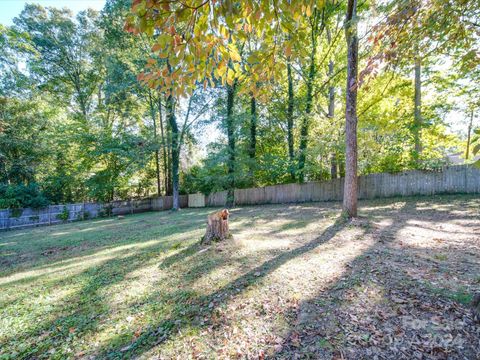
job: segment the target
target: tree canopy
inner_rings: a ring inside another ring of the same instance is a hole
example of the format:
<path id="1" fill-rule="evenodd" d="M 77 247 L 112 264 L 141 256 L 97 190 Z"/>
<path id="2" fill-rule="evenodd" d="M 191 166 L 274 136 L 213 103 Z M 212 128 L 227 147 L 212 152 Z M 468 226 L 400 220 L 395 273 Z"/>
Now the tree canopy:
<path id="1" fill-rule="evenodd" d="M 9 27 L 0 25 L 0 179 L 1 207 L 42 206 L 46 204 L 79 201 L 107 201 L 135 196 L 174 195 L 187 192 L 228 190 L 233 197 L 233 188 L 330 179 L 346 175 L 437 168 L 449 163 L 449 155 L 461 153 L 466 162 L 473 162 L 478 151 L 478 103 L 480 12 L 475 0 L 428 1 L 344 2 L 333 0 L 252 0 L 237 2 L 226 0 L 183 1 L 109 0 L 101 12 L 87 10 L 74 15 L 68 10 L 28 4 Z M 349 145 L 356 147 L 356 158 L 347 162 Z M 352 69 L 352 54 L 357 57 L 358 76 Z M 355 128 L 344 127 L 349 117 L 355 121 Z M 355 135 L 356 145 L 347 141 Z M 350 101 L 355 98 L 355 114 Z"/>

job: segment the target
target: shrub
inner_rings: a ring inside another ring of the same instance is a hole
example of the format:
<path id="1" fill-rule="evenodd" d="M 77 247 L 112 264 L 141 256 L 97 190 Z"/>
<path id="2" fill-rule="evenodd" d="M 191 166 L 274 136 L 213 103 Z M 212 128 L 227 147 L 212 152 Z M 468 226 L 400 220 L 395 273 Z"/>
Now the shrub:
<path id="1" fill-rule="evenodd" d="M 69 218 L 70 213 L 67 207 L 65 205 L 61 213 L 57 215 L 57 218 L 63 221 L 67 221 Z"/>
<path id="2" fill-rule="evenodd" d="M 21 185 L 14 185 L 0 184 L 0 208 L 18 209 L 19 208 L 35 208 L 33 209 L 43 208 L 49 205 L 49 201 L 39 189 L 38 185 L 35 182 L 27 185 L 19 184 Z"/>

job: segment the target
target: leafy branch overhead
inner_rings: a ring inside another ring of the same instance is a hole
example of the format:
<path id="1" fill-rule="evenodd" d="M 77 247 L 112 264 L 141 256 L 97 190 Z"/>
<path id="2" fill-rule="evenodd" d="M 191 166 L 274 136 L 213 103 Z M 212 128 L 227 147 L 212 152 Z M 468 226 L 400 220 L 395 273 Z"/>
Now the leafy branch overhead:
<path id="1" fill-rule="evenodd" d="M 290 57 L 305 50 L 308 40 L 308 29 L 303 20 L 305 15 L 309 16 L 315 11 L 319 11 L 325 7 L 325 1 L 252 1 L 205 1 L 193 6 L 181 1 L 157 2 L 149 0 L 134 0 L 132 6 L 132 15 L 128 17 L 125 29 L 135 34 L 144 33 L 155 38 L 151 51 L 156 55 L 148 60 L 147 68 L 138 78 L 153 88 L 158 88 L 168 94 L 183 95 L 191 94 L 199 84 L 214 87 L 220 84 L 232 84 L 236 78 L 242 83 L 248 77 L 248 91 L 255 95 L 258 90 L 258 84 L 270 84 L 287 69 L 284 60 L 285 54 Z M 256 48 L 250 50 L 247 57 L 242 56 L 243 46 L 253 38 L 259 39 Z"/>

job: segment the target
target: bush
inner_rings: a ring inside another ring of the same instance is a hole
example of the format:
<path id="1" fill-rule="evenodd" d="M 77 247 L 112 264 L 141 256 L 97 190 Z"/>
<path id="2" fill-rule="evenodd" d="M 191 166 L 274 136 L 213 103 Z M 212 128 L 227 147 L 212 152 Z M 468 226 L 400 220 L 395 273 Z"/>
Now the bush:
<path id="1" fill-rule="evenodd" d="M 70 213 L 67 207 L 65 205 L 61 213 L 57 215 L 57 218 L 63 221 L 67 221 L 69 218 Z"/>
<path id="2" fill-rule="evenodd" d="M 19 208 L 31 208 L 36 209 L 43 208 L 49 205 L 49 201 L 39 189 L 38 185 L 35 182 L 28 185 L 14 185 L 0 184 L 0 208 L 18 209 Z"/>

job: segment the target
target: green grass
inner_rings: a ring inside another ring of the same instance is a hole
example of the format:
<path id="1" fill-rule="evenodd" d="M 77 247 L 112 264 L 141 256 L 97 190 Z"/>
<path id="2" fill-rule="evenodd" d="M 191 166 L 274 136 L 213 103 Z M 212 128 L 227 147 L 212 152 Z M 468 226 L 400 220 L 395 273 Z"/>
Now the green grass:
<path id="1" fill-rule="evenodd" d="M 203 249 L 198 243 L 205 230 L 206 215 L 213 209 L 189 209 L 176 212 L 157 212 L 127 216 L 123 219 L 111 218 L 0 233 L 0 359 L 55 359 L 95 357 L 117 359 L 160 356 L 164 358 L 187 358 L 199 353 L 206 358 L 238 356 L 239 348 L 252 358 L 264 347 L 274 349 L 278 342 L 272 334 L 287 336 L 292 306 L 311 299 L 310 289 L 316 281 L 328 283 L 331 288 L 362 288 L 361 274 L 352 275 L 344 282 L 335 282 L 347 262 L 355 258 L 361 259 L 369 245 L 368 241 L 355 241 L 363 234 L 376 228 L 367 226 L 343 226 L 337 219 L 341 211 L 338 203 L 275 205 L 234 209 L 231 216 L 232 239 Z M 378 200 L 362 203 L 361 215 L 377 221 L 396 220 L 396 212 L 425 206 L 445 214 L 453 198 L 410 199 L 404 207 L 397 205 L 406 199 Z M 478 200 L 472 197 L 456 197 L 456 207 L 466 203 L 472 208 L 478 207 Z M 447 293 L 458 302 L 465 303 L 469 300 L 466 293 Z M 319 339 L 317 345 L 321 352 L 334 346 L 326 339 Z M 343 243 L 343 234 L 352 243 Z"/>

